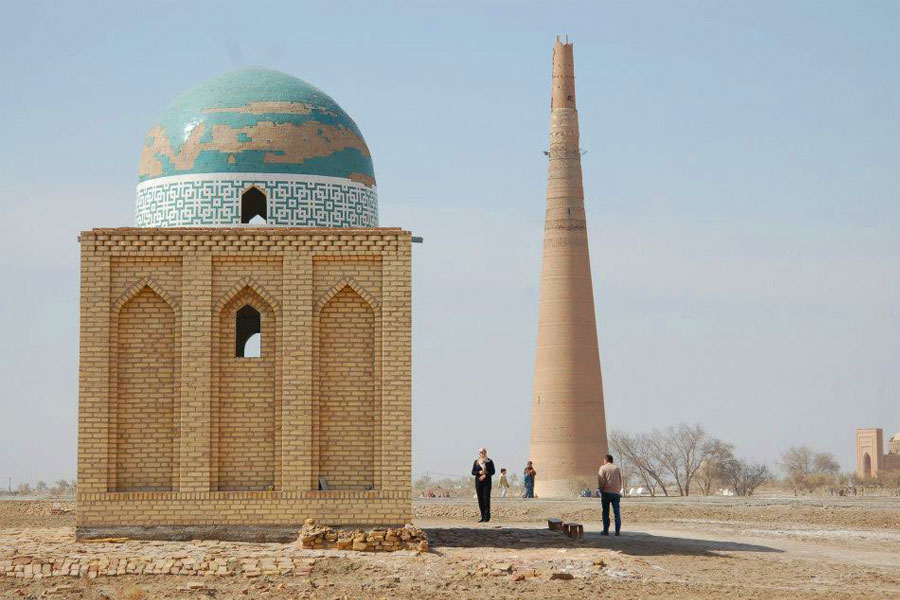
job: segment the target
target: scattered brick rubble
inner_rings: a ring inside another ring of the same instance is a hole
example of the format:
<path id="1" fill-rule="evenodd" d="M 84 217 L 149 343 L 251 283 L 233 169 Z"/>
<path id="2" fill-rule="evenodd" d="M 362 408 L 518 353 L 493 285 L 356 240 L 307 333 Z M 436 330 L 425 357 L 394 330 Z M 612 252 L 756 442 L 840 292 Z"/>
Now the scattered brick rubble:
<path id="1" fill-rule="evenodd" d="M 20 556 L 7 560 L 0 560 L 0 573 L 8 577 L 31 579 L 65 576 L 95 578 L 99 576 L 150 575 L 225 576 L 241 575 L 247 579 L 263 575 L 310 575 L 313 569 L 310 559 L 280 556 L 244 557 L 232 557 L 199 555 L 195 556 L 178 555 L 165 557 L 141 556 L 116 557 L 112 556 L 93 557 L 87 556 L 46 557 Z"/>
<path id="2" fill-rule="evenodd" d="M 296 544 L 223 542 L 196 540 L 189 542 L 140 541 L 122 538 L 88 541 L 75 541 L 70 528 L 55 530 L 0 530 L 0 576 L 28 579 L 69 576 L 90 578 L 126 575 L 239 576 L 247 578 L 269 575 L 310 576 L 317 556 L 309 551 L 327 549 L 374 552 L 390 552 L 400 550 L 427 552 L 429 547 L 426 533 L 411 525 L 400 528 L 346 531 L 317 526 L 314 522 L 306 522 Z"/>
<path id="3" fill-rule="evenodd" d="M 71 527 L 58 529 L 6 530 L 0 531 L 0 576 L 24 579 L 38 579 L 52 577 L 85 577 L 90 578 L 126 575 L 240 576 L 250 578 L 266 575 L 285 575 L 310 576 L 317 556 L 290 544 L 266 543 L 246 543 L 196 540 L 189 542 L 175 542 L 110 539 L 102 541 L 76 541 Z"/>
<path id="4" fill-rule="evenodd" d="M 400 550 L 410 550 L 424 552 L 429 550 L 427 535 L 424 531 L 408 523 L 404 528 L 376 528 L 369 530 L 336 530 L 329 527 L 318 526 L 313 519 L 308 519 L 300 530 L 299 541 L 301 548 L 308 549 L 330 549 L 372 552 L 392 552 Z"/>

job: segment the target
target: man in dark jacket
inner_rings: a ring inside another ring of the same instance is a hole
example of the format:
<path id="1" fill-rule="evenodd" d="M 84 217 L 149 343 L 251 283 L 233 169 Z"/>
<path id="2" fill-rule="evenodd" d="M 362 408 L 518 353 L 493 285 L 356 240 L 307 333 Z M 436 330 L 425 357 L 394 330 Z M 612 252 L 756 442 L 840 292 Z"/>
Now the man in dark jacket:
<path id="1" fill-rule="evenodd" d="M 480 522 L 486 522 L 490 521 L 490 501 L 492 481 L 491 478 L 495 473 L 495 468 L 491 459 L 487 457 L 487 452 L 485 448 L 480 448 L 478 458 L 474 461 L 472 469 L 472 474 L 475 478 L 475 486 L 481 517 Z"/>

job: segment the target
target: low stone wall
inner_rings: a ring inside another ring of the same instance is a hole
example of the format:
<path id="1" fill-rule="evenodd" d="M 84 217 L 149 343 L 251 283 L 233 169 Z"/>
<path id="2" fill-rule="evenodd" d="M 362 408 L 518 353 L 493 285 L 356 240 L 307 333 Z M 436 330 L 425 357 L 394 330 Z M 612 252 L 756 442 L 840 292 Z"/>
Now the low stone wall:
<path id="1" fill-rule="evenodd" d="M 368 530 L 336 530 L 330 527 L 319 526 L 310 518 L 301 529 L 298 541 L 302 549 L 329 549 L 371 552 L 391 552 L 401 550 L 410 550 L 427 552 L 429 547 L 426 533 L 410 524 L 400 528 L 376 528 Z"/>
<path id="2" fill-rule="evenodd" d="M 277 556 L 240 556 L 196 558 L 182 554 L 161 557 L 143 556 L 117 557 L 113 556 L 93 557 L 68 556 L 64 557 L 17 557 L 7 560 L 0 560 L 0 576 L 31 579 L 65 576 L 95 578 L 99 576 L 144 575 L 240 576 L 250 578 L 262 575 L 307 575 L 312 572 L 312 561 L 306 558 Z"/>

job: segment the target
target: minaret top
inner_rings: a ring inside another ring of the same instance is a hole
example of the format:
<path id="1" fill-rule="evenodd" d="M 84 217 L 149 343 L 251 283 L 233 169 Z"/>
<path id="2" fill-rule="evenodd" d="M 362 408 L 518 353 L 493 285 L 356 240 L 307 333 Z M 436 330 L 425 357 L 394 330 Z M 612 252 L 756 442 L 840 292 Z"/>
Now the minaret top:
<path id="1" fill-rule="evenodd" d="M 551 109 L 562 108 L 575 108 L 575 89 L 574 66 L 573 44 L 567 41 L 561 42 L 558 35 L 554 46 L 553 57 L 552 86 Z"/>

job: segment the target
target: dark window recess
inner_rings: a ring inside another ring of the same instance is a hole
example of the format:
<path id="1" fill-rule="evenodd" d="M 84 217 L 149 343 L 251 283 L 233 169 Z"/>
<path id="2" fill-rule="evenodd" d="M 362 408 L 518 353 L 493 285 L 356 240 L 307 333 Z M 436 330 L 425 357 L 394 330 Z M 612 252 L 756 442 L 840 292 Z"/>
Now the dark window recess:
<path id="1" fill-rule="evenodd" d="M 267 220 L 267 202 L 265 194 L 256 187 L 252 187 L 242 194 L 241 203 L 241 223 L 265 223 Z"/>
<path id="2" fill-rule="evenodd" d="M 261 356 L 261 315 L 256 309 L 248 304 L 237 311 L 236 315 L 235 330 L 235 357 L 257 358 Z"/>

